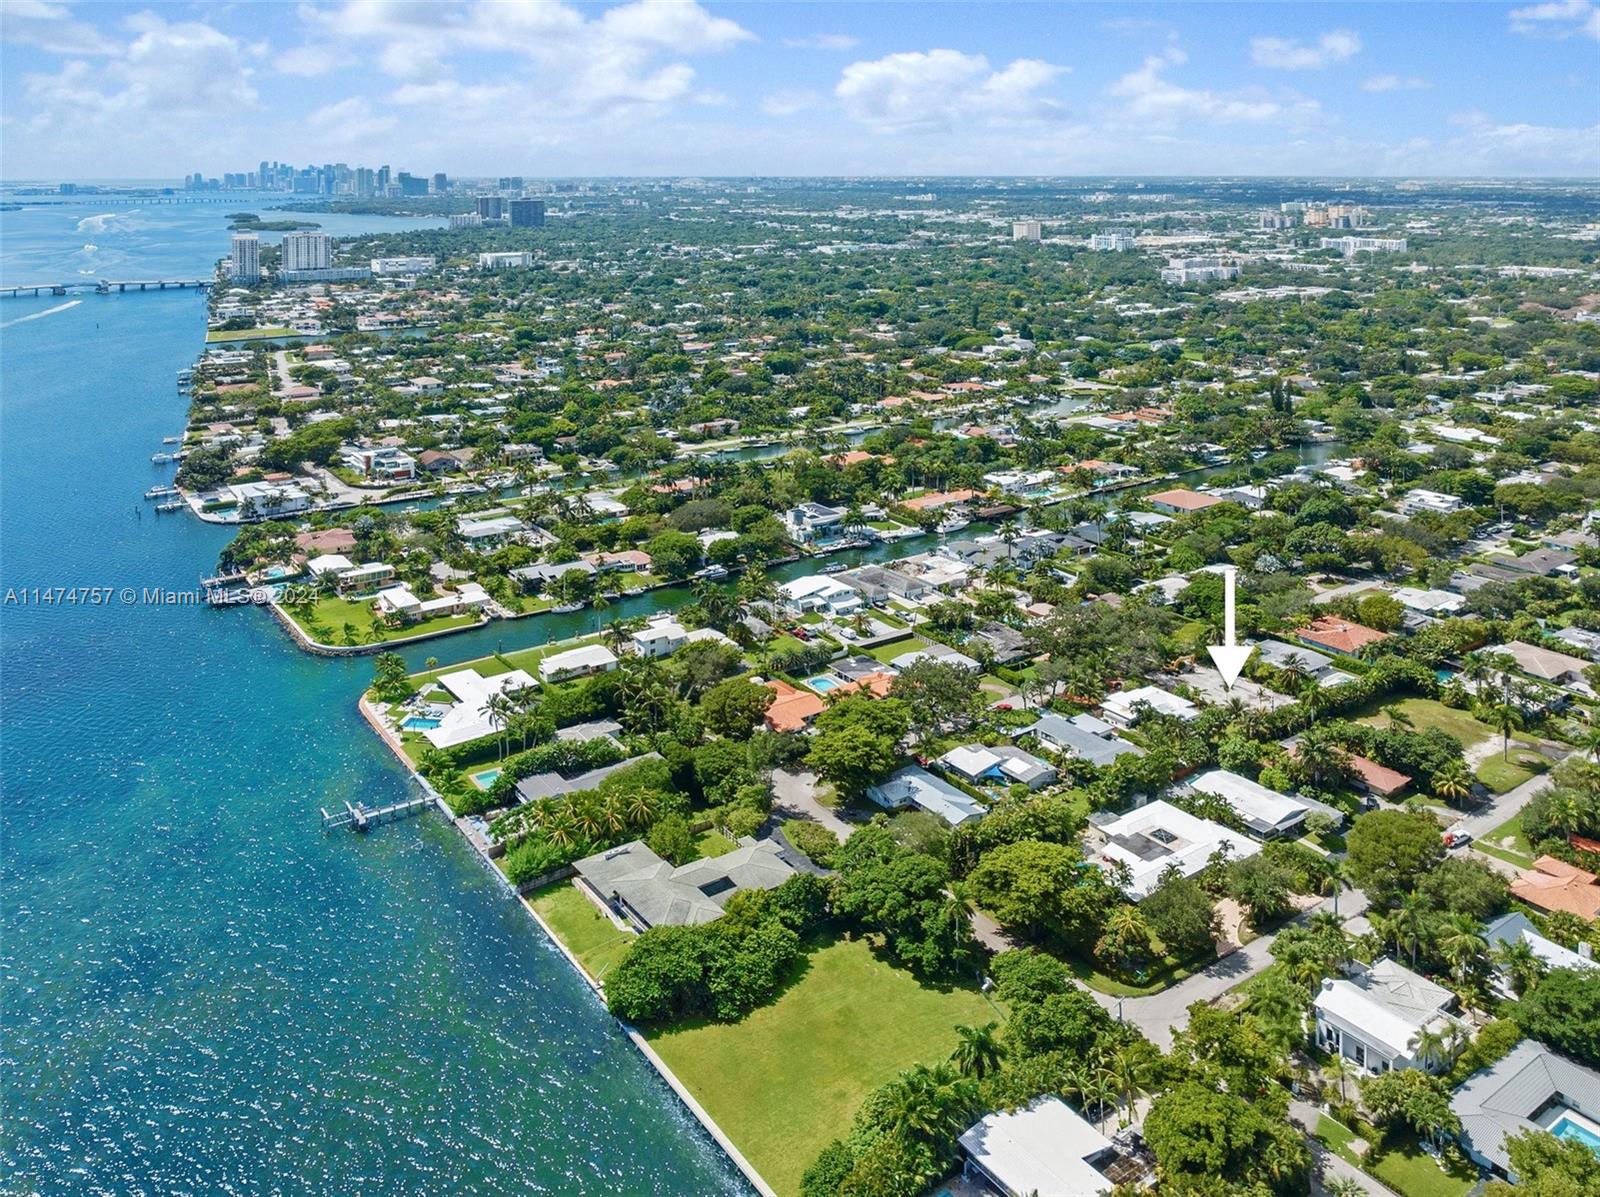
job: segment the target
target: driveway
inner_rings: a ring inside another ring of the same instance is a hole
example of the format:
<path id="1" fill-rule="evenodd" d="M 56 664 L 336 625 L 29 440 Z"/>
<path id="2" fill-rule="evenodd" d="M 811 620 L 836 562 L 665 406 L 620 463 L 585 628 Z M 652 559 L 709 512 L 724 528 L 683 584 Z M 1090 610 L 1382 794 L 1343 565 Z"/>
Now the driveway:
<path id="1" fill-rule="evenodd" d="M 1295 1100 L 1290 1103 L 1290 1119 L 1306 1132 L 1313 1159 L 1313 1196 L 1327 1193 L 1326 1183 L 1338 1179 L 1354 1179 L 1372 1197 L 1397 1197 L 1393 1190 L 1309 1138 L 1311 1131 L 1316 1127 L 1319 1111 L 1306 1102 Z"/>
<path id="2" fill-rule="evenodd" d="M 822 803 L 816 797 L 816 775 L 809 771 L 794 771 L 779 769 L 772 773 L 773 793 L 773 812 L 783 819 L 803 819 L 819 823 L 833 831 L 843 842 L 856 828 Z"/>
<path id="3" fill-rule="evenodd" d="M 1464 817 L 1450 826 L 1469 831 L 1475 838 L 1480 839 L 1521 812 L 1528 802 L 1552 785 L 1547 774 L 1540 774 L 1521 784 L 1497 798 L 1482 811 Z"/>
<path id="4" fill-rule="evenodd" d="M 1164 1051 L 1170 1049 L 1174 1032 L 1187 1026 L 1188 1007 L 1197 1002 L 1212 1002 L 1273 963 L 1269 950 L 1276 937 L 1274 933 L 1261 936 L 1168 989 L 1147 997 L 1116 998 L 1089 989 L 1096 1002 L 1113 1014 L 1135 1025 L 1154 1043 Z M 1368 907 L 1367 897 L 1358 890 L 1348 890 L 1338 898 L 1339 914 L 1345 923 L 1364 912 Z M 1315 913 L 1333 911 L 1334 899 L 1329 897 L 1298 916 L 1287 925 L 1303 922 Z"/>

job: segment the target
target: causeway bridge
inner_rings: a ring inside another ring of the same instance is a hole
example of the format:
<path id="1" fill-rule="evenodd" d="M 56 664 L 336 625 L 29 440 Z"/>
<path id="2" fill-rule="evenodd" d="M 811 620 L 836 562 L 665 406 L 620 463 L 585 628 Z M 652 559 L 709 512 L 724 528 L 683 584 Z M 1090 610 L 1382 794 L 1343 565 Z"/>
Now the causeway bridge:
<path id="1" fill-rule="evenodd" d="M 192 289 L 206 292 L 213 284 L 213 278 L 199 279 L 166 279 L 75 281 L 62 283 L 46 283 L 0 286 L 0 297 L 44 296 L 63 296 L 71 292 L 93 292 L 99 294 Z"/>

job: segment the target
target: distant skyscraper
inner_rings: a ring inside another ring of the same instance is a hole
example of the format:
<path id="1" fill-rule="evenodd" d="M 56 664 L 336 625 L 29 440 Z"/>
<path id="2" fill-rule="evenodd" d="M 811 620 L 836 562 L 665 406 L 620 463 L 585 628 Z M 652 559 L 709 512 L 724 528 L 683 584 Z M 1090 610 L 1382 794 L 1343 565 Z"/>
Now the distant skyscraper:
<path id="1" fill-rule="evenodd" d="M 230 277 L 237 281 L 252 283 L 258 282 L 261 276 L 259 260 L 259 238 L 254 234 L 241 234 L 233 235 L 231 242 L 231 254 Z"/>
<path id="2" fill-rule="evenodd" d="M 527 199 L 516 199 L 509 202 L 510 225 L 514 228 L 534 228 L 543 227 L 545 223 L 545 204 L 543 200 Z"/>
<path id="3" fill-rule="evenodd" d="M 281 269 L 291 271 L 328 269 L 331 265 L 331 239 L 326 233 L 308 232 L 287 232 L 281 242 Z"/>
<path id="4" fill-rule="evenodd" d="M 524 179 L 520 176 L 504 176 L 498 178 L 498 186 L 500 191 L 521 191 L 524 184 Z"/>
<path id="5" fill-rule="evenodd" d="M 1031 220 L 1013 221 L 1012 228 L 1012 240 L 1017 241 L 1041 241 L 1042 231 L 1040 222 Z"/>
<path id="6" fill-rule="evenodd" d="M 398 173 L 397 180 L 402 196 L 425 196 L 428 192 L 428 181 L 426 177 L 417 177 L 403 171 Z"/>
<path id="7" fill-rule="evenodd" d="M 435 193 L 444 193 L 448 188 L 448 178 L 446 172 L 438 172 L 433 175 L 432 182 L 432 188 Z"/>
<path id="8" fill-rule="evenodd" d="M 475 200 L 475 213 L 485 220 L 499 220 L 503 214 L 503 202 L 501 196 L 478 196 Z"/>

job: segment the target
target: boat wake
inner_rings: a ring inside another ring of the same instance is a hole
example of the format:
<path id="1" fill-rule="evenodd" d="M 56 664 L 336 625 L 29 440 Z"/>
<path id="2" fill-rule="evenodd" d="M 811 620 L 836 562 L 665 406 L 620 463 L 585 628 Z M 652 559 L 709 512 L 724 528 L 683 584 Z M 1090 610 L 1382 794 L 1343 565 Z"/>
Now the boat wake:
<path id="1" fill-rule="evenodd" d="M 62 304 L 37 312 L 5 322 L 0 324 L 0 329 L 5 329 L 26 322 L 36 320 L 65 311 L 77 306 L 83 302 L 81 299 L 74 299 Z"/>

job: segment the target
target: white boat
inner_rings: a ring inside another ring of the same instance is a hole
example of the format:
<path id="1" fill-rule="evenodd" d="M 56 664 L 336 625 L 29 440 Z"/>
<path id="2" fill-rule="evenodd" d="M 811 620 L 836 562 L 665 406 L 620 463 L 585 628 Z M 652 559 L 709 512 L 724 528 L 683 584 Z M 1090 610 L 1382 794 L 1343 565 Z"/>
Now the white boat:
<path id="1" fill-rule="evenodd" d="M 151 500 L 175 496 L 180 493 L 177 488 L 169 485 L 163 485 L 149 488 L 144 494 L 144 499 Z"/>
<path id="2" fill-rule="evenodd" d="M 970 525 L 970 519 L 960 515 L 951 515 L 937 525 L 936 531 L 941 535 L 962 530 Z"/>
<path id="3" fill-rule="evenodd" d="M 158 504 L 156 508 L 157 512 L 165 513 L 172 512 L 179 512 L 185 509 L 186 504 L 181 501 L 174 501 Z"/>
<path id="4" fill-rule="evenodd" d="M 152 464 L 168 464 L 177 462 L 181 459 L 180 454 L 172 452 L 160 452 L 152 455 L 151 460 Z"/>
<path id="5" fill-rule="evenodd" d="M 553 613 L 571 613 L 583 610 L 585 604 L 578 602 L 559 604 L 549 609 Z"/>
<path id="6" fill-rule="evenodd" d="M 714 564 L 705 567 L 695 573 L 694 577 L 715 581 L 724 579 L 728 576 L 729 572 L 724 566 Z"/>
<path id="7" fill-rule="evenodd" d="M 173 445 L 182 444 L 182 438 L 177 436 L 164 437 L 162 444 Z"/>
<path id="8" fill-rule="evenodd" d="M 821 575 L 830 575 L 840 573 L 849 567 L 844 563 L 835 562 L 822 567 L 817 572 Z"/>

